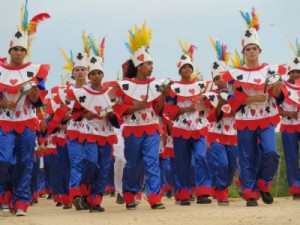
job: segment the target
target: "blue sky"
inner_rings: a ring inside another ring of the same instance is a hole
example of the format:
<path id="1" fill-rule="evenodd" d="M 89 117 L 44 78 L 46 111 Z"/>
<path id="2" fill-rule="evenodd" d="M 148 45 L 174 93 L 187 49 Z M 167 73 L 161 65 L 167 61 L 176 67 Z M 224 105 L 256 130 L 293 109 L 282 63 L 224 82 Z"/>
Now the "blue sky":
<path id="1" fill-rule="evenodd" d="M 154 61 L 154 67 L 153 76 L 162 79 L 168 77 L 174 80 L 180 79 L 176 67 L 176 61 L 182 53 L 178 43 L 178 38 L 184 39 L 188 38 L 189 42 L 195 44 L 198 48 L 194 56 L 194 65 L 199 67 L 205 79 L 210 79 L 210 63 L 217 58 L 207 36 L 217 38 L 228 45 L 228 49 L 232 52 L 237 48 L 240 52 L 241 33 L 246 27 L 244 22 L 238 11 L 239 7 L 250 11 L 253 5 L 260 17 L 261 28 L 259 32 L 260 41 L 262 49 L 261 62 L 267 62 L 271 64 L 281 64 L 286 63 L 294 56 L 286 40 L 286 34 L 294 41 L 296 37 L 300 38 L 299 19 L 300 0 L 294 0 L 285 1 L 279 0 L 211 0 L 207 1 L 197 0 L 153 0 L 149 1 L 135 0 L 29 0 L 28 8 L 30 20 L 36 13 L 48 12 L 52 18 L 40 24 L 37 35 L 33 43 L 31 61 L 35 63 L 51 63 L 51 69 L 47 83 L 48 89 L 60 83 L 60 75 L 65 74 L 60 68 L 66 64 L 57 47 L 61 47 L 68 52 L 71 48 L 74 52 L 82 50 L 81 30 L 85 30 L 92 33 L 99 41 L 106 35 L 105 64 L 105 80 L 114 80 L 119 69 L 121 72 L 121 64 L 131 56 L 124 46 L 128 38 L 128 29 L 135 24 L 141 25 L 146 19 L 149 28 L 153 29 L 150 53 Z M 0 57 L 6 57 L 10 37 L 20 23 L 20 9 L 25 0 L 3 0 L 0 9 L 0 27 L 1 31 L 0 44 Z"/>

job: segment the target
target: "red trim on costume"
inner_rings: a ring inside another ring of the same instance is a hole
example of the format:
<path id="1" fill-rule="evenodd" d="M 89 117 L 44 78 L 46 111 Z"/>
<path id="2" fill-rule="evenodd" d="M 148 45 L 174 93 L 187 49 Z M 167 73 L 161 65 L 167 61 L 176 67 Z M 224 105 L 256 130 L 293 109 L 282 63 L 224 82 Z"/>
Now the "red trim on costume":
<path id="1" fill-rule="evenodd" d="M 176 137 L 181 137 L 185 139 L 188 139 L 192 137 L 194 139 L 199 139 L 201 136 L 206 137 L 208 133 L 208 128 L 206 127 L 204 127 L 199 130 L 186 130 L 181 128 L 175 127 L 173 127 L 171 135 L 173 138 Z"/>
<path id="2" fill-rule="evenodd" d="M 66 194 L 62 194 L 64 195 L 61 195 L 61 200 L 63 205 L 71 204 L 73 199 L 70 195 Z"/>
<path id="3" fill-rule="evenodd" d="M 263 129 L 267 128 L 270 124 L 274 125 L 276 128 L 276 125 L 280 122 L 280 118 L 278 114 L 275 115 L 271 117 L 264 118 L 256 120 L 236 120 L 236 129 L 239 130 L 243 130 L 247 127 L 251 130 L 256 130 L 259 126 L 262 130 Z"/>
<path id="4" fill-rule="evenodd" d="M 0 203 L 4 205 L 4 204 L 7 205 L 11 203 L 12 199 L 12 193 L 10 191 L 6 191 L 8 192 L 5 192 L 4 197 L 3 194 L 0 194 Z"/>
<path id="5" fill-rule="evenodd" d="M 100 91 L 95 91 L 88 88 L 84 86 L 81 88 L 83 89 L 90 94 L 95 95 L 101 95 L 105 93 L 107 90 L 108 92 L 108 88 L 107 87 Z"/>
<path id="6" fill-rule="evenodd" d="M 162 133 L 162 129 L 160 128 L 159 124 L 149 124 L 151 125 L 133 126 L 124 126 L 123 131 L 123 135 L 124 137 L 128 137 L 133 133 L 135 137 L 141 137 L 145 131 L 147 135 L 153 135 L 156 131 L 160 134 Z"/>
<path id="7" fill-rule="evenodd" d="M 204 186 L 198 186 L 200 187 L 196 188 L 196 197 L 200 196 L 201 195 L 208 195 L 210 196 L 212 192 L 212 188 L 211 187 L 207 187 L 203 185 Z"/>
<path id="8" fill-rule="evenodd" d="M 174 149 L 170 147 L 165 147 L 164 153 L 165 151 L 166 153 L 166 155 L 172 158 L 176 157 L 175 156 L 174 153 Z"/>
<path id="9" fill-rule="evenodd" d="M 87 199 L 88 203 L 92 206 L 97 205 L 101 205 L 102 201 L 102 196 L 100 194 L 96 194 L 95 198 L 92 196 L 91 195 L 87 197 Z"/>
<path id="10" fill-rule="evenodd" d="M 241 106 L 248 96 L 246 93 L 238 92 L 240 91 L 235 91 L 234 94 L 235 97 L 234 98 L 230 98 L 228 101 L 228 103 L 231 107 L 234 112 L 236 112 L 239 107 Z"/>
<path id="11" fill-rule="evenodd" d="M 236 145 L 237 143 L 237 136 L 235 135 L 228 135 L 216 133 L 208 132 L 207 138 L 207 142 L 211 143 L 216 142 L 217 142 L 224 145 Z"/>
<path id="12" fill-rule="evenodd" d="M 258 179 L 257 184 L 258 189 L 263 192 L 270 192 L 271 187 L 272 183 L 272 181 L 268 182 L 268 184 L 266 184 L 266 182 L 264 180 L 260 179 Z"/>
<path id="13" fill-rule="evenodd" d="M 14 210 L 17 211 L 17 209 L 20 209 L 25 211 L 26 213 L 28 206 L 29 208 L 30 202 L 24 202 L 21 200 L 17 200 L 14 205 Z"/>
<path id="14" fill-rule="evenodd" d="M 104 136 L 89 134 L 83 133 L 79 133 L 78 137 L 78 141 L 79 143 L 83 143 L 85 140 L 90 143 L 98 142 L 98 145 L 103 146 L 107 143 L 110 145 L 117 144 L 118 142 L 117 137 L 116 135 Z"/>
<path id="15" fill-rule="evenodd" d="M 247 200 L 251 198 L 253 198 L 257 200 L 258 198 L 259 200 L 259 193 L 256 191 L 251 190 L 251 189 L 248 188 L 243 191 L 243 196 L 245 200 Z"/>
<path id="16" fill-rule="evenodd" d="M 55 203 L 60 202 L 61 202 L 61 196 L 58 194 L 54 194 L 53 196 L 53 200 Z"/>
<path id="17" fill-rule="evenodd" d="M 14 66 L 10 66 L 7 64 L 1 64 L 2 67 L 9 70 L 21 70 L 28 66 L 32 64 L 31 62 L 26 62 L 28 63 L 22 64 L 23 65 L 12 67 Z"/>
<path id="18" fill-rule="evenodd" d="M 10 121 L 0 120 L 0 125 L 2 129 L 6 132 L 10 132 L 13 128 L 19 134 L 23 132 L 25 128 L 26 127 L 33 131 L 39 130 L 40 128 L 39 123 L 37 118 L 33 118 L 23 121 Z"/>
<path id="19" fill-rule="evenodd" d="M 80 132 L 76 130 L 77 131 L 73 130 L 67 130 L 66 137 L 71 141 L 72 141 L 79 137 Z"/>
<path id="20" fill-rule="evenodd" d="M 135 202 L 135 195 L 133 193 L 129 192 L 124 192 L 123 194 L 123 198 L 126 204 L 129 204 Z"/>
<path id="21" fill-rule="evenodd" d="M 189 200 L 190 198 L 190 193 L 188 189 L 186 188 L 181 188 L 181 189 L 178 196 L 179 200 L 182 200 L 180 201 L 185 200 Z"/>
<path id="22" fill-rule="evenodd" d="M 70 194 L 72 197 L 73 198 L 77 196 L 81 196 L 81 193 L 79 187 L 71 187 L 70 190 Z"/>
<path id="23" fill-rule="evenodd" d="M 300 132 L 300 124 L 292 125 L 281 124 L 280 127 L 280 131 L 281 133 L 285 131 L 289 133 L 294 133 L 296 130 L 296 132 Z"/>
<path id="24" fill-rule="evenodd" d="M 155 205 L 156 203 L 160 203 L 161 201 L 162 196 L 159 194 L 152 193 L 149 195 L 148 196 L 147 200 L 151 206 Z"/>
<path id="25" fill-rule="evenodd" d="M 289 187 L 289 192 L 294 195 L 295 194 L 300 194 L 300 187 L 297 185 L 293 185 Z"/>
<path id="26" fill-rule="evenodd" d="M 143 81 L 139 81 L 131 78 L 125 77 L 124 80 L 130 81 L 130 82 L 138 84 L 147 84 L 153 81 L 154 79 L 155 81 L 155 77 L 150 78 L 149 80 Z"/>
<path id="27" fill-rule="evenodd" d="M 80 191 L 83 196 L 89 196 L 91 192 L 92 186 L 93 185 L 88 185 L 88 186 L 85 184 L 81 184 L 80 187 Z"/>
<path id="28" fill-rule="evenodd" d="M 65 137 L 61 137 L 55 136 L 52 138 L 52 143 L 55 144 L 59 145 L 61 147 L 65 146 L 67 143 L 67 141 Z"/>
<path id="29" fill-rule="evenodd" d="M 214 190 L 214 195 L 218 202 L 221 201 L 228 201 L 228 188 L 227 188 L 223 190 L 215 189 Z"/>

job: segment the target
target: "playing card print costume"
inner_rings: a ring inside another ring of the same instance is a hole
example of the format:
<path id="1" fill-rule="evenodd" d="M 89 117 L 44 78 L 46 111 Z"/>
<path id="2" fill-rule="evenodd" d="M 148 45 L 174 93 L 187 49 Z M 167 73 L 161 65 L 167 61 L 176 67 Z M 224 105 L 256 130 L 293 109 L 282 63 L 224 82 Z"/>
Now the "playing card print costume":
<path id="1" fill-rule="evenodd" d="M 142 176 L 140 176 L 144 169 L 146 178 L 145 183 L 147 199 L 152 208 L 164 208 L 161 203 L 160 188 L 159 155 L 160 126 L 158 116 L 158 100 L 160 96 L 158 88 L 161 83 L 154 78 L 150 78 L 145 81 L 140 81 L 135 78 L 136 74 L 131 74 L 134 78 L 125 78 L 119 83 L 119 87 L 116 93 L 119 98 L 122 99 L 122 103 L 117 103 L 114 108 L 115 111 L 119 116 L 124 118 L 123 131 L 124 141 L 125 147 L 124 151 L 126 162 L 123 173 L 123 192 L 124 200 L 128 209 L 135 208 L 135 195 L 141 190 Z M 132 67 L 136 68 L 144 65 L 152 61 L 151 57 L 147 49 L 149 46 L 152 30 L 146 28 L 146 21 L 139 30 L 137 26 L 130 30 L 129 38 L 130 44 L 125 44 L 132 54 L 131 58 L 133 63 Z M 128 114 L 125 113 L 128 109 L 132 108 L 144 101 L 147 101 L 147 107 Z"/>
<path id="2" fill-rule="evenodd" d="M 232 182 L 234 173 L 237 167 L 237 139 L 235 125 L 235 119 L 230 107 L 227 103 L 222 105 L 218 115 L 218 110 L 219 100 L 222 99 L 222 91 L 229 89 L 222 89 L 218 88 L 204 94 L 206 97 L 206 106 L 210 108 L 208 119 L 209 123 L 207 140 L 210 144 L 210 151 L 208 159 L 212 181 L 213 192 L 219 204 L 224 205 L 228 204 L 228 187 Z M 218 84 L 219 81 L 217 80 L 222 72 L 226 71 L 226 65 L 231 55 L 227 51 L 227 46 L 218 40 L 213 40 L 211 37 L 210 40 L 217 54 L 218 60 L 214 61 L 211 67 L 212 79 Z"/>
<path id="3" fill-rule="evenodd" d="M 183 205 L 189 201 L 192 188 L 192 181 L 194 181 L 197 199 L 201 202 L 203 197 L 207 202 L 207 198 L 211 193 L 211 184 L 208 166 L 206 159 L 206 143 L 207 127 L 208 123 L 206 118 L 207 110 L 186 112 L 179 114 L 180 109 L 189 107 L 193 104 L 200 98 L 201 94 L 205 92 L 207 88 L 207 82 L 194 80 L 190 81 L 174 81 L 171 86 L 171 91 L 167 97 L 163 113 L 163 116 L 169 117 L 173 121 L 173 125 L 171 135 L 173 139 L 174 153 L 175 157 L 174 161 L 175 189 L 176 191 L 175 196 L 181 201 Z M 186 42 L 183 46 L 180 42 L 184 54 L 180 58 L 177 63 L 177 68 L 179 73 L 183 66 L 190 65 L 193 69 L 192 56 L 195 46 L 189 44 Z M 190 171 L 192 154 L 195 162 L 195 177 L 192 177 Z"/>
<path id="4" fill-rule="evenodd" d="M 282 140 L 283 148 L 285 156 L 287 175 L 290 193 L 293 194 L 294 199 L 299 199 L 300 195 L 300 173 L 298 163 L 299 156 L 298 154 L 299 150 L 300 114 L 299 115 L 300 101 L 299 97 L 300 95 L 300 87 L 298 83 L 294 81 L 298 78 L 291 77 L 290 72 L 295 72 L 300 71 L 300 47 L 296 38 L 296 49 L 290 41 L 289 41 L 295 55 L 288 64 L 287 73 L 289 77 L 288 81 L 283 81 L 284 85 L 283 91 L 285 98 L 279 108 L 279 111 L 281 115 L 281 122 L 280 131 L 282 135 Z M 297 114 L 294 116 L 290 116 L 291 113 Z"/>
<path id="5" fill-rule="evenodd" d="M 42 104 L 42 100 L 46 93 L 41 91 L 45 89 L 44 82 L 47 76 L 50 66 L 45 64 L 33 64 L 29 62 L 16 67 L 9 66 L 9 62 L 6 64 L 0 64 L 0 97 L 1 101 L 12 101 L 17 103 L 15 110 L 10 110 L 5 107 L 0 109 L 0 200 L 3 207 L 11 205 L 15 211 L 22 210 L 22 214 L 25 214 L 31 200 L 30 186 L 31 174 L 33 163 L 33 158 L 36 136 L 36 130 L 39 128 L 35 108 Z M 37 24 L 45 18 L 49 18 L 49 14 L 40 14 L 36 16 L 29 22 L 28 20 L 27 1 L 26 5 L 22 7 L 22 23 L 20 28 L 13 36 L 10 42 L 9 49 L 9 53 L 12 48 L 19 47 L 26 49 L 28 56 L 32 35 L 36 32 Z M 24 84 L 35 86 L 39 87 L 39 100 L 35 103 L 31 102 L 28 95 L 22 93 Z"/>
<path id="6" fill-rule="evenodd" d="M 279 117 L 276 104 L 276 100 L 273 95 L 273 88 L 267 87 L 266 91 L 267 99 L 264 103 L 255 102 L 245 105 L 242 103 L 250 96 L 254 96 L 260 93 L 264 93 L 264 90 L 267 77 L 275 73 L 284 74 L 286 69 L 282 66 L 271 66 L 266 64 L 262 64 L 256 68 L 250 68 L 243 66 L 226 72 L 222 75 L 222 79 L 232 83 L 235 88 L 234 97 L 227 100 L 235 114 L 238 141 L 238 153 L 240 169 L 240 180 L 242 184 L 243 197 L 247 202 L 247 206 L 258 206 L 256 201 L 259 197 L 259 190 L 265 201 L 265 192 L 269 197 L 268 205 L 273 202 L 273 198 L 269 195 L 272 179 L 277 169 L 279 156 L 276 150 L 275 127 L 279 121 Z M 248 12 L 240 11 L 246 21 L 248 28 L 242 35 L 242 46 L 243 50 L 249 45 L 260 47 L 258 40 L 257 31 L 254 29 L 258 27 L 257 16 L 253 8 L 251 16 Z"/>

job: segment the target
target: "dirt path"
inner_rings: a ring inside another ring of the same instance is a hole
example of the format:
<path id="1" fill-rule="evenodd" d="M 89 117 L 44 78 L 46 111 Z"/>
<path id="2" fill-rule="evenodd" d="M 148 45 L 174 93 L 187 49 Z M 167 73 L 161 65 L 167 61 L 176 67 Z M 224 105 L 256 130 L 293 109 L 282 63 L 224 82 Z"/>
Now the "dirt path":
<path id="1" fill-rule="evenodd" d="M 190 206 L 183 206 L 175 205 L 173 199 L 162 199 L 167 208 L 164 210 L 151 210 L 148 204 L 144 201 L 139 205 L 137 210 L 127 211 L 124 205 L 116 205 L 115 198 L 109 197 L 105 197 L 102 206 L 107 210 L 103 213 L 90 213 L 87 211 L 64 210 L 60 207 L 56 207 L 52 200 L 40 199 L 38 204 L 29 208 L 27 217 L 17 217 L 14 215 L 4 217 L 0 214 L 0 225 L 4 224 L 12 225 L 16 224 L 29 225 L 92 225 L 96 224 L 107 225 L 113 225 L 117 224 L 128 225 L 151 225 L 161 224 L 168 225 L 178 225 L 201 224 L 218 225 L 222 224 L 229 225 L 241 224 L 254 225 L 262 224 L 269 225 L 277 224 L 300 225 L 300 201 L 294 201 L 290 198 L 276 198 L 273 205 L 266 205 L 259 199 L 259 206 L 250 208 L 245 206 L 245 202 L 241 199 L 231 199 L 230 206 L 218 206 L 215 201 L 210 205 L 199 205 L 193 204 Z"/>

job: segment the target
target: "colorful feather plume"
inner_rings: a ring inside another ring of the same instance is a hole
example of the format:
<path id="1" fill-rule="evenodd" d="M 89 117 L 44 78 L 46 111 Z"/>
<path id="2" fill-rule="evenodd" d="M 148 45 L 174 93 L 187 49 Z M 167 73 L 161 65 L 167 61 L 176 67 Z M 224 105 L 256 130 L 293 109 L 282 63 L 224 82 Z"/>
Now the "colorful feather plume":
<path id="1" fill-rule="evenodd" d="M 259 21 L 258 14 L 256 14 L 255 9 L 253 6 L 251 13 L 251 14 L 248 12 L 241 9 L 239 9 L 239 11 L 241 15 L 245 21 L 247 28 L 248 29 L 253 28 L 257 30 L 258 31 L 260 27 L 259 25 Z"/>
<path id="2" fill-rule="evenodd" d="M 103 37 L 102 41 L 101 41 L 100 45 L 98 45 L 97 40 L 93 38 L 93 35 L 91 34 L 89 34 L 88 37 L 89 42 L 91 46 L 92 52 L 93 50 L 94 55 L 99 56 L 102 58 L 102 59 L 104 63 L 104 55 L 105 43 L 106 37 Z"/>
<path id="3" fill-rule="evenodd" d="M 230 54 L 231 53 L 227 52 L 227 46 L 219 41 L 220 40 L 213 40 L 210 36 L 209 38 L 211 43 L 214 49 L 217 54 L 217 56 L 218 60 L 223 61 L 227 65 L 228 62 L 230 58 Z"/>
<path id="4" fill-rule="evenodd" d="M 73 68 L 73 54 L 71 50 L 70 51 L 70 57 L 67 56 L 67 55 L 62 48 L 59 47 L 59 50 L 63 56 L 66 62 L 66 65 L 61 68 L 64 70 L 66 70 L 72 72 Z"/>
<path id="5" fill-rule="evenodd" d="M 246 64 L 246 62 L 245 58 L 240 56 L 237 50 L 235 50 L 234 55 L 233 59 L 232 57 L 231 59 L 231 63 L 232 63 L 231 67 L 236 68 L 238 68 Z"/>
<path id="6" fill-rule="evenodd" d="M 145 20 L 140 30 L 136 24 L 133 29 L 132 27 L 129 31 L 129 42 L 126 42 L 125 45 L 129 52 L 133 54 L 136 51 L 140 48 L 144 46 L 146 49 L 150 47 L 150 43 L 152 36 L 152 29 L 147 29 L 146 22 Z"/>
<path id="7" fill-rule="evenodd" d="M 89 56 L 91 51 L 92 46 L 91 45 L 90 40 L 89 42 L 89 38 L 86 33 L 84 29 L 82 32 L 83 46 L 83 51 L 88 54 L 86 55 Z"/>
<path id="8" fill-rule="evenodd" d="M 191 45 L 189 44 L 187 40 L 183 43 L 185 44 L 182 43 L 181 39 L 179 39 L 179 44 L 184 54 L 190 55 L 189 56 L 191 59 L 192 62 L 193 60 L 194 51 L 198 48 L 196 46 L 191 44 Z"/>
<path id="9" fill-rule="evenodd" d="M 287 37 L 288 41 L 289 44 L 296 57 L 300 57 L 300 45 L 296 37 L 295 47 L 293 44 L 291 40 Z"/>

